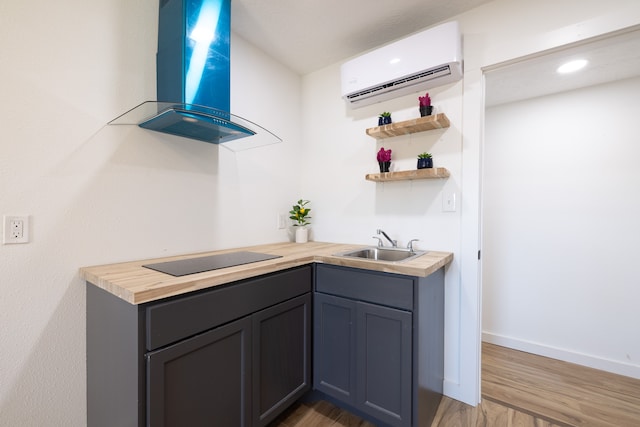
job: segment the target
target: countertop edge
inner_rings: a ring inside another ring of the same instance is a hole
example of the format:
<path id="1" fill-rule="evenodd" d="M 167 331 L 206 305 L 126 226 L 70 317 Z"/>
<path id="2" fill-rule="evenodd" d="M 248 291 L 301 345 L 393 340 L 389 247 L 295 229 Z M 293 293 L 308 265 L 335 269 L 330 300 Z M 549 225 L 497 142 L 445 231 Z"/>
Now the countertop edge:
<path id="1" fill-rule="evenodd" d="M 453 259 L 453 254 L 449 252 L 428 251 L 422 256 L 407 262 L 387 262 L 339 257 L 334 254 L 368 245 L 339 244 L 320 242 L 311 242 L 303 244 L 285 242 L 279 243 L 229 249 L 161 258 L 85 267 L 80 268 L 80 276 L 86 281 L 134 305 L 146 303 L 199 290 L 205 289 L 313 263 L 321 263 L 388 273 L 421 277 L 425 277 L 450 263 Z M 280 255 L 280 258 L 179 277 L 175 277 L 142 267 L 143 264 L 240 251 L 246 250 Z"/>

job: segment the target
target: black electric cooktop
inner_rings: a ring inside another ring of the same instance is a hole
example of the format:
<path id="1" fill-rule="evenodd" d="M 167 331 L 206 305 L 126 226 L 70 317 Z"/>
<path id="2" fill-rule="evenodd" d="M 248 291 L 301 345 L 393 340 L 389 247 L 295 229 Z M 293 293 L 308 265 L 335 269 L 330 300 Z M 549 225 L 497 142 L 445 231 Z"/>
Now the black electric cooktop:
<path id="1" fill-rule="evenodd" d="M 282 257 L 282 256 L 244 251 L 236 252 L 202 257 L 198 257 L 180 260 L 143 265 L 144 267 L 177 277 L 192 274 L 246 264 L 273 259 Z"/>

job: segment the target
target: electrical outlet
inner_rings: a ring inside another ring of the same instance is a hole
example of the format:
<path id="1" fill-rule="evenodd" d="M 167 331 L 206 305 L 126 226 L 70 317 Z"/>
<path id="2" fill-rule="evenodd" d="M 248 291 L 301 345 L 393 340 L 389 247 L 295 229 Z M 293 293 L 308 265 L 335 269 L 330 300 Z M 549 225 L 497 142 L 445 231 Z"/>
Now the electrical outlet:
<path id="1" fill-rule="evenodd" d="M 4 217 L 3 244 L 29 243 L 29 216 L 13 216 L 5 215 Z"/>

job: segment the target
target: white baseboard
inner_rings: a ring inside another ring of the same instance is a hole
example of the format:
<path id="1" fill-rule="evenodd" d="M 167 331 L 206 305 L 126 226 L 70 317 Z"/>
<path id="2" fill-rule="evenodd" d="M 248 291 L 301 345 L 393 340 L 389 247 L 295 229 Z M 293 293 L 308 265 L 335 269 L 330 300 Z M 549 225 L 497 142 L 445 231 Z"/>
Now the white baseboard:
<path id="1" fill-rule="evenodd" d="M 500 335 L 484 331 L 481 338 L 486 342 L 551 358 L 605 371 L 638 379 L 640 379 L 640 366 L 594 356 L 556 347 Z"/>

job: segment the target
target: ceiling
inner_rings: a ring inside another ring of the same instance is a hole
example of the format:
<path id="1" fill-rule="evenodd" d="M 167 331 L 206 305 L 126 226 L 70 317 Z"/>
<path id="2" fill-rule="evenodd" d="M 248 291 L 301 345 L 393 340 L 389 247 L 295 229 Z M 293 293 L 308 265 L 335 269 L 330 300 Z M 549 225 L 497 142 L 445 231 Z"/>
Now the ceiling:
<path id="1" fill-rule="evenodd" d="M 640 76 L 640 30 L 635 30 L 574 44 L 518 61 L 506 66 L 499 67 L 486 73 L 485 105 L 488 107 L 581 88 L 634 77 Z M 585 68 L 575 73 L 560 75 L 555 70 L 566 61 L 585 58 L 589 62 Z"/>
<path id="2" fill-rule="evenodd" d="M 232 29 L 236 33 L 297 73 L 304 75 L 412 34 L 494 0 L 326 0 L 322 1 L 304 0 L 232 0 Z M 640 76 L 640 29 L 544 52 L 494 69 L 486 73 L 486 105 L 491 106 L 636 76 Z M 579 73 L 561 76 L 554 71 L 563 61 L 580 56 L 590 61 L 588 67 Z"/>
<path id="3" fill-rule="evenodd" d="M 274 0 L 232 0 L 232 30 L 236 33 L 297 73 L 303 75 L 404 37 L 493 0 Z"/>

